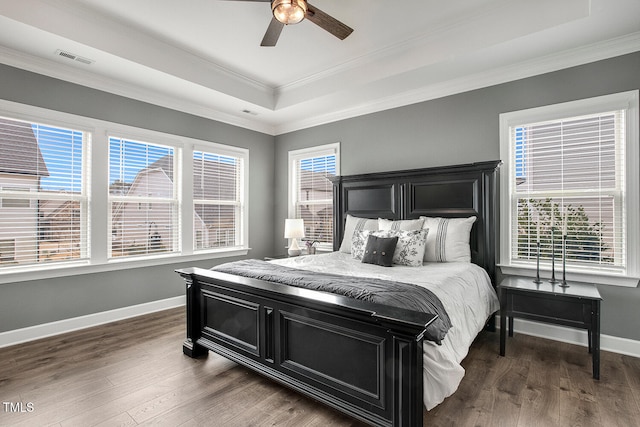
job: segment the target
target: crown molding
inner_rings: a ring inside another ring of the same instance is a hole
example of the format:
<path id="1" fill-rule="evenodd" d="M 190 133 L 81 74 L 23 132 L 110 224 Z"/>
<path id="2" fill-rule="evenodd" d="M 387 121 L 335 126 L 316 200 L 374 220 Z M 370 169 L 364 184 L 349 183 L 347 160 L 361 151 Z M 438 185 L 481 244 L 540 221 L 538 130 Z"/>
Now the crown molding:
<path id="1" fill-rule="evenodd" d="M 136 65 L 157 71 L 239 99 L 243 99 L 267 109 L 273 108 L 274 91 L 272 87 L 257 80 L 223 66 L 206 57 L 169 40 L 161 34 L 136 28 L 123 21 L 111 19 L 108 16 L 72 0 L 21 0 L 21 6 L 14 11 L 8 10 L 6 17 L 22 25 L 33 27 L 72 41 Z M 38 10 L 37 14 L 25 13 L 24 10 Z M 83 56 L 92 57 L 91 51 L 86 51 Z M 97 28 L 101 31 L 91 31 Z"/>
<path id="2" fill-rule="evenodd" d="M 412 104 L 555 71 L 630 53 L 640 51 L 640 31 L 625 36 L 553 54 L 452 80 L 439 82 L 385 97 L 365 102 L 336 111 L 308 115 L 305 119 L 286 122 L 278 121 L 278 111 L 274 112 L 273 125 L 253 116 L 245 118 L 222 112 L 217 109 L 174 97 L 161 95 L 157 92 L 59 63 L 19 52 L 0 46 L 0 61 L 7 65 L 110 93 L 199 116 L 273 136 Z M 249 105 L 247 109 L 254 109 L 253 105 Z"/>
<path id="3" fill-rule="evenodd" d="M 185 100 L 181 100 L 174 97 L 161 95 L 157 92 L 132 84 L 125 83 L 120 80 L 107 77 L 53 61 L 30 55 L 0 46 L 0 62 L 6 65 L 65 81 L 98 90 L 136 100 L 202 117 L 266 134 L 274 135 L 275 129 L 272 125 L 249 118 L 245 118 L 222 112 L 216 109 Z"/>
<path id="4" fill-rule="evenodd" d="M 389 58 L 396 57 L 407 57 L 416 56 L 416 52 L 421 52 L 425 46 L 434 46 L 456 34 L 464 33 L 469 27 L 481 27 L 492 24 L 496 17 L 511 13 L 517 8 L 522 7 L 509 0 L 498 0 L 483 6 L 432 28 L 426 33 L 389 45 L 365 55 L 353 58 L 329 69 L 323 70 L 290 83 L 273 88 L 277 98 L 281 94 L 304 88 L 317 82 L 339 75 L 360 70 L 370 70 L 372 65 L 389 63 Z M 568 0 L 563 7 L 574 11 L 573 19 L 588 17 L 587 7 L 589 0 Z M 559 7 L 551 1 L 547 1 L 551 9 Z M 528 7 L 538 7 L 534 2 Z M 470 44 L 468 40 L 464 44 L 465 46 Z M 422 59 L 427 62 L 434 59 Z M 585 6 L 581 9 L 578 4 Z M 521 9 L 516 13 L 522 13 Z"/>
<path id="5" fill-rule="evenodd" d="M 437 26 L 427 33 L 416 36 L 403 41 L 392 44 L 376 50 L 368 54 L 349 59 L 341 64 L 312 74 L 292 82 L 279 86 L 274 89 L 276 95 L 299 89 L 327 78 L 347 72 L 356 70 L 365 69 L 373 64 L 377 64 L 384 63 L 386 58 L 404 52 L 415 52 L 422 46 L 432 41 L 443 37 L 450 32 L 467 25 L 470 19 L 477 19 L 487 15 L 497 7 L 495 6 L 482 10 L 477 13 L 460 16 L 455 20 L 449 21 L 444 25 Z"/>
<path id="6" fill-rule="evenodd" d="M 190 60 L 197 62 L 209 71 L 218 74 L 226 79 L 228 79 L 250 87 L 258 91 L 272 95 L 274 91 L 272 87 L 262 82 L 214 62 L 198 53 L 172 42 L 162 34 L 143 30 L 144 29 L 135 29 L 120 22 L 109 19 L 103 14 L 88 6 L 73 0 L 35 0 L 47 4 L 54 9 L 51 10 L 63 11 L 69 15 L 93 25 L 98 25 L 102 28 L 106 29 L 113 34 L 125 34 L 127 38 L 134 40 L 144 38 L 144 43 L 157 43 L 169 47 L 182 54 Z M 34 1 L 32 0 L 20 0 L 23 1 Z"/>
<path id="7" fill-rule="evenodd" d="M 275 134 L 278 135 L 351 118 L 426 101 L 478 89 L 547 73 L 640 51 L 640 31 L 625 36 L 548 55 L 538 58 L 513 64 L 495 69 L 429 85 L 367 102 L 351 107 L 284 124 L 275 125 Z"/>

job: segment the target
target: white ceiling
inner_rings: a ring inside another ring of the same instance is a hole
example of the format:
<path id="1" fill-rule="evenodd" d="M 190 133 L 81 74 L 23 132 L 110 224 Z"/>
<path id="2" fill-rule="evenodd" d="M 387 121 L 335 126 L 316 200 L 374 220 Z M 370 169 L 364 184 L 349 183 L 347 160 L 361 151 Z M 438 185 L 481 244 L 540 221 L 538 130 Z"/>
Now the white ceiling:
<path id="1" fill-rule="evenodd" d="M 276 48 L 258 46 L 271 19 L 269 2 L 250 1 L 182 0 L 0 0 L 0 59 L 2 63 L 99 89 L 274 135 L 363 114 L 417 102 L 640 50 L 640 0 L 314 0 L 310 3 L 353 28 L 354 32 L 342 42 L 309 21 L 284 28 Z M 55 55 L 58 49 L 95 61 L 89 65 Z"/>

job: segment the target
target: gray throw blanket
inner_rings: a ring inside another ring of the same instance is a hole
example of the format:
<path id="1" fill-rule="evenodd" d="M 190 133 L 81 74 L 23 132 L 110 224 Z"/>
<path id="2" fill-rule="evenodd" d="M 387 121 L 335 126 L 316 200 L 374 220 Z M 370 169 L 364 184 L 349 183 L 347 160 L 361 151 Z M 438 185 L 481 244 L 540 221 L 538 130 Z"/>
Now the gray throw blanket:
<path id="1" fill-rule="evenodd" d="M 429 290 L 417 285 L 373 278 L 352 277 L 335 274 L 322 273 L 287 267 L 259 260 L 251 259 L 222 264 L 212 268 L 212 270 L 272 282 L 315 290 L 328 292 L 366 301 L 432 314 L 439 315 L 428 327 L 424 338 L 440 344 L 451 326 L 451 321 L 439 298 Z"/>

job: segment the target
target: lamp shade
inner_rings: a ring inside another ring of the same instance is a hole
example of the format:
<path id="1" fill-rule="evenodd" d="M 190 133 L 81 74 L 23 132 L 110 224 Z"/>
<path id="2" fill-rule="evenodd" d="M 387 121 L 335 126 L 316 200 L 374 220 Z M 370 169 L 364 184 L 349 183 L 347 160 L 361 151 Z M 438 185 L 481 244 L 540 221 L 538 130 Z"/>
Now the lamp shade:
<path id="1" fill-rule="evenodd" d="M 286 219 L 285 222 L 284 238 L 305 238 L 304 227 L 304 223 L 303 219 Z"/>

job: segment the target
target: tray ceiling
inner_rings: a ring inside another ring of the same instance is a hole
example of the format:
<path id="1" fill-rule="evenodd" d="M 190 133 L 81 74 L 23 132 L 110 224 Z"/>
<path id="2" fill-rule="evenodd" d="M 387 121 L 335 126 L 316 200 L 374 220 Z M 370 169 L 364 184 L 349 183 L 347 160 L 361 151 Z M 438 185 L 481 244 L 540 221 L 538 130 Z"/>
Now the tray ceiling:
<path id="1" fill-rule="evenodd" d="M 285 27 L 276 47 L 259 47 L 271 17 L 269 3 L 254 1 L 92 0 L 0 0 L 0 58 L 6 64 L 106 91 L 271 134 L 279 134 L 337 120 L 417 102 L 640 50 L 640 0 L 456 0 L 452 1 L 416 0 L 389 2 L 378 0 L 315 0 L 310 3 L 355 29 L 343 42 L 309 22 Z"/>

